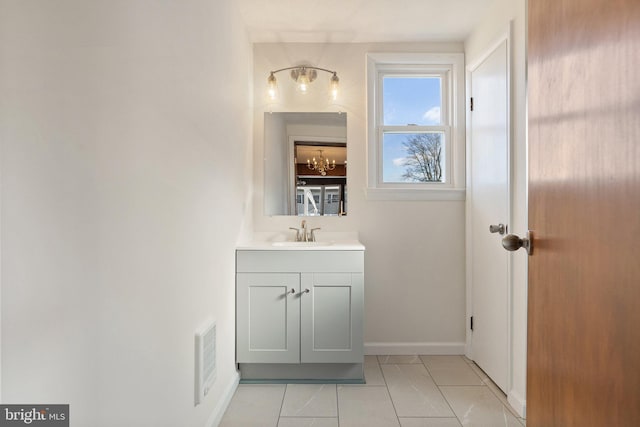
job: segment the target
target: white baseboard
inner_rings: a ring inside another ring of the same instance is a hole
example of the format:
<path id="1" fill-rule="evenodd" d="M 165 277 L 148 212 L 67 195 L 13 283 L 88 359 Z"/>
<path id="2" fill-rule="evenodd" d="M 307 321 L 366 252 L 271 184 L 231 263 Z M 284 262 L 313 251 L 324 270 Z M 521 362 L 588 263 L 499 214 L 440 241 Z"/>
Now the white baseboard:
<path id="1" fill-rule="evenodd" d="M 526 400 L 515 391 L 511 390 L 508 394 L 507 399 L 512 408 L 523 418 L 526 418 Z"/>
<path id="2" fill-rule="evenodd" d="M 466 346 L 464 342 L 410 342 L 406 343 L 400 342 L 368 342 L 364 344 L 364 350 L 366 355 L 465 355 Z"/>
<path id="3" fill-rule="evenodd" d="M 209 418 L 206 425 L 208 427 L 218 427 L 231 400 L 239 384 L 240 376 L 238 372 L 236 372 L 231 381 L 224 390 L 220 399 Z"/>

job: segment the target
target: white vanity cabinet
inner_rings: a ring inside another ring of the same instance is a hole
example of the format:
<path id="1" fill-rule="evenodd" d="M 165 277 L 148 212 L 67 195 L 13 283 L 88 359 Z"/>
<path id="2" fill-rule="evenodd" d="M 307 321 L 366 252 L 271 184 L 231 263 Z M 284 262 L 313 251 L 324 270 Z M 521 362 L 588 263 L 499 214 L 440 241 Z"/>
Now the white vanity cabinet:
<path id="1" fill-rule="evenodd" d="M 362 380 L 363 342 L 364 247 L 360 250 L 237 250 L 236 347 L 236 358 L 243 379 L 263 380 L 274 379 L 317 379 Z"/>

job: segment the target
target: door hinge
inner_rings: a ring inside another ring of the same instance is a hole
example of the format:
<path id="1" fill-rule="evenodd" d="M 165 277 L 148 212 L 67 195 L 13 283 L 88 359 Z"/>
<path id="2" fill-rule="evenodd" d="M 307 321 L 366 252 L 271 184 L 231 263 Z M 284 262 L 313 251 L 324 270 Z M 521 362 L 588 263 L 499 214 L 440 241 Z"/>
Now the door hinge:
<path id="1" fill-rule="evenodd" d="M 470 330 L 474 331 L 473 330 L 474 328 L 473 317 L 472 315 L 470 318 Z"/>
<path id="2" fill-rule="evenodd" d="M 474 101 L 473 97 L 470 97 L 470 111 L 474 111 Z"/>

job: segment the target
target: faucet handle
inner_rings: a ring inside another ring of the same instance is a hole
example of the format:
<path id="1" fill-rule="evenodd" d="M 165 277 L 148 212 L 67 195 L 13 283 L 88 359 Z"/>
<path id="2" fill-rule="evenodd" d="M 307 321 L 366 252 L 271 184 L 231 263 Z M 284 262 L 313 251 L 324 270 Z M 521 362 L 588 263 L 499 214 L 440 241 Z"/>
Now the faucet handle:
<path id="1" fill-rule="evenodd" d="M 296 232 L 296 241 L 302 241 L 301 234 L 301 229 L 296 228 L 292 227 L 289 227 L 289 229 L 297 231 Z"/>
<path id="2" fill-rule="evenodd" d="M 311 230 L 310 237 L 310 241 L 314 242 L 316 241 L 315 232 L 316 230 L 320 230 L 322 228 L 318 227 L 316 228 L 312 228 Z"/>

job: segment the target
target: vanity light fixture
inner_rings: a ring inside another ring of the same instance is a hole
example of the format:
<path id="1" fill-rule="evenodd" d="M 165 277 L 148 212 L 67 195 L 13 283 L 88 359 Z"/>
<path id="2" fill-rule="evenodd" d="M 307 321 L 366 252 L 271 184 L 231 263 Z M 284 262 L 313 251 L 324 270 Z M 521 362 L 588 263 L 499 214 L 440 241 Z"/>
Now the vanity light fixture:
<path id="1" fill-rule="evenodd" d="M 330 85 L 329 89 L 332 100 L 337 101 L 339 85 L 339 79 L 337 75 L 337 72 L 322 68 L 310 66 L 294 66 L 271 71 L 267 80 L 268 88 L 268 93 L 271 100 L 275 100 L 277 97 L 277 80 L 275 76 L 276 73 L 283 71 L 291 70 L 290 73 L 291 78 L 295 81 L 297 90 L 302 94 L 306 94 L 310 85 L 317 77 L 317 71 L 323 71 L 332 74 L 330 81 Z"/>
<path id="2" fill-rule="evenodd" d="M 319 150 L 320 155 L 317 161 L 315 157 L 311 160 L 307 159 L 307 167 L 311 170 L 316 170 L 323 176 L 327 175 L 327 171 L 334 170 L 336 167 L 335 158 L 332 163 L 328 159 L 324 158 L 323 154 L 323 150 Z"/>

